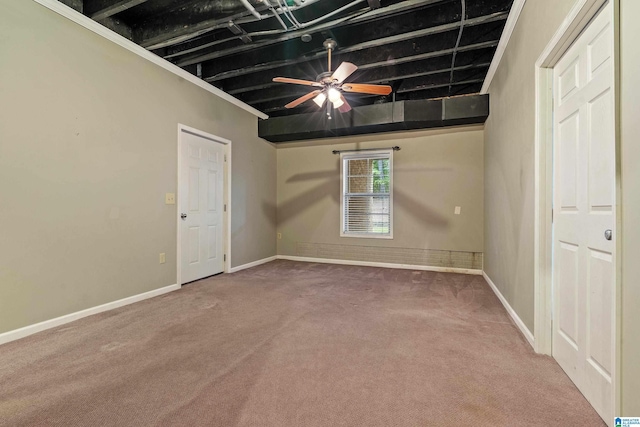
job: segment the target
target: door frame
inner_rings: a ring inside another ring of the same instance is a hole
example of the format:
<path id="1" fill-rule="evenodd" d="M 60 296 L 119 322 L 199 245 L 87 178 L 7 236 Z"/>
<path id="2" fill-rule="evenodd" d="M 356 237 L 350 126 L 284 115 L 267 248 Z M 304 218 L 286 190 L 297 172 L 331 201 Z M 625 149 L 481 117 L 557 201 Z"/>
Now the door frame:
<path id="1" fill-rule="evenodd" d="M 620 414 L 621 310 L 621 262 L 620 183 L 619 91 L 619 0 L 578 0 L 566 17 L 536 62 L 535 67 L 535 154 L 534 251 L 534 333 L 535 341 L 534 348 L 537 353 L 552 355 L 552 217 L 553 195 L 553 68 L 564 54 L 603 7 L 609 3 L 613 4 L 613 27 L 614 47 L 613 51 L 614 79 L 614 120 L 616 168 L 616 233 L 615 298 L 614 302 L 615 318 L 614 326 L 615 352 L 614 371 L 612 376 L 614 399 L 613 409 L 614 415 Z"/>
<path id="2" fill-rule="evenodd" d="M 176 208 L 177 242 L 176 258 L 177 284 L 182 287 L 181 278 L 182 255 L 181 246 L 181 221 L 179 213 L 182 200 L 184 196 L 180 191 L 180 182 L 182 170 L 182 158 L 183 134 L 186 133 L 197 136 L 210 141 L 212 143 L 218 143 L 223 145 L 225 158 L 223 176 L 224 186 L 223 202 L 226 206 L 226 210 L 223 214 L 223 231 L 224 229 L 223 244 L 225 254 L 224 269 L 223 273 L 229 273 L 231 262 L 231 205 L 230 201 L 232 188 L 231 183 L 231 168 L 232 162 L 231 155 L 232 141 L 188 126 L 178 123 L 178 130 L 177 155 L 177 178 L 176 183 L 177 187 Z"/>

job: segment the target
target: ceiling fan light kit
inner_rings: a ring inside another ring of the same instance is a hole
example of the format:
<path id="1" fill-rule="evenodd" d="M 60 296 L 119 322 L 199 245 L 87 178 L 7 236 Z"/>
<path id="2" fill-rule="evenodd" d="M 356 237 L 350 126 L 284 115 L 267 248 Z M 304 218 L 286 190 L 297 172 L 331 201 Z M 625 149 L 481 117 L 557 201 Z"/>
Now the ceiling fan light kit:
<path id="1" fill-rule="evenodd" d="M 331 102 L 334 103 L 339 100 L 340 100 L 340 94 L 338 90 L 332 87 L 328 89 L 328 97 Z"/>
<path id="2" fill-rule="evenodd" d="M 318 106 L 318 107 L 322 107 L 327 98 L 327 96 L 322 92 L 316 96 L 313 100 Z"/>
<path id="3" fill-rule="evenodd" d="M 322 45 L 327 49 L 328 59 L 328 71 L 323 73 L 319 74 L 315 82 L 311 81 L 284 77 L 277 77 L 273 78 L 273 82 L 278 82 L 311 86 L 321 88 L 299 98 L 285 105 L 286 108 L 293 108 L 311 99 L 321 108 L 327 99 L 332 103 L 327 105 L 327 116 L 331 119 L 331 106 L 343 113 L 350 111 L 351 107 L 341 92 L 362 93 L 376 95 L 387 95 L 391 93 L 391 87 L 387 85 L 359 84 L 350 83 L 343 84 L 344 80 L 346 79 L 357 70 L 357 66 L 348 62 L 342 62 L 338 68 L 332 73 L 331 70 L 331 52 L 337 47 L 337 43 L 331 39 L 327 39 Z"/>
<path id="4" fill-rule="evenodd" d="M 346 103 L 339 98 L 337 100 L 333 101 L 332 102 L 334 108 L 338 109 L 344 105 Z"/>

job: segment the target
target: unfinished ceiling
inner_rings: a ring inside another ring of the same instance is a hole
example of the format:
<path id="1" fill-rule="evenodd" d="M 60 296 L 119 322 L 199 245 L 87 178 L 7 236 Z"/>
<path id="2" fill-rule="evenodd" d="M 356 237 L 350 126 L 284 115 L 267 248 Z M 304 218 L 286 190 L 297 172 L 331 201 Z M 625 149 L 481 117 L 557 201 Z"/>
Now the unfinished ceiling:
<path id="1" fill-rule="evenodd" d="M 345 95 L 352 107 L 396 100 L 420 100 L 479 93 L 502 33 L 513 0 L 147 0 L 59 0 L 91 18 L 270 116 L 305 113 L 319 110 L 312 101 L 286 110 L 283 105 L 311 91 L 309 87 L 271 82 L 274 76 L 282 76 L 315 81 L 318 74 L 327 71 L 327 53 L 323 46 L 324 39 L 331 38 L 338 42 L 332 60 L 334 70 L 343 60 L 357 64 L 358 70 L 348 78 L 348 82 L 386 84 L 392 86 L 393 92 L 385 97 L 350 93 Z"/>

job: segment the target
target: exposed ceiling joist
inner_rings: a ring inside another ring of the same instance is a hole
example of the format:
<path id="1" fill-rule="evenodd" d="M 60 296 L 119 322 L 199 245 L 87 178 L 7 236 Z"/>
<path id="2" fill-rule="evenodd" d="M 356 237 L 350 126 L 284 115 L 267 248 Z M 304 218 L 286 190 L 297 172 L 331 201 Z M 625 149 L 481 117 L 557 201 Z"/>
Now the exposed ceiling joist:
<path id="1" fill-rule="evenodd" d="M 84 13 L 94 20 L 99 21 L 119 13 L 143 3 L 149 0 L 121 0 L 117 1 L 109 0 L 84 0 Z"/>
<path id="2" fill-rule="evenodd" d="M 380 0 L 367 0 L 369 5 L 369 6 L 372 10 L 380 8 L 381 6 Z"/>
<path id="3" fill-rule="evenodd" d="M 191 55 L 177 62 L 177 65 L 183 66 L 227 56 L 238 54 L 253 49 L 260 49 L 270 45 L 300 37 L 306 31 L 302 30 L 286 33 L 280 36 L 256 42 L 249 46 L 238 46 L 213 52 L 202 54 Z M 416 31 L 412 31 L 388 37 L 384 37 L 366 42 L 340 50 L 342 52 L 349 52 L 376 46 L 376 43 L 385 44 L 410 40 L 414 38 L 451 30 L 460 28 L 460 22 L 455 22 L 438 26 Z M 494 21 L 503 21 L 507 19 L 508 13 L 504 12 L 500 12 L 472 19 L 466 21 L 465 26 L 471 26 Z M 338 23 L 330 22 L 318 26 L 313 28 L 314 33 L 326 29 L 334 29 L 339 27 L 338 24 L 344 24 L 348 22 L 345 20 Z M 377 14 L 376 19 L 382 17 Z M 355 21 L 348 21 L 352 25 Z M 324 51 L 320 55 L 327 55 Z M 250 36 L 254 34 L 248 32 Z"/>
<path id="4" fill-rule="evenodd" d="M 486 67 L 461 70 L 457 71 L 453 82 L 450 82 L 449 73 L 449 69 L 445 70 L 440 73 L 422 76 L 400 82 L 399 88 L 395 92 L 396 96 L 399 95 L 438 88 L 448 87 L 450 83 L 454 86 L 482 82 L 489 66 Z M 276 100 L 292 100 L 309 92 L 302 87 L 293 85 L 291 87 L 281 91 L 276 88 L 272 88 L 245 94 L 241 97 L 242 100 L 252 106 L 263 104 Z M 371 95 L 360 94 L 356 95 L 347 95 L 352 99 L 364 100 L 367 96 L 380 97 L 379 95 Z M 370 101 L 362 101 L 366 104 Z M 389 94 L 389 98 L 394 97 Z"/>
<path id="5" fill-rule="evenodd" d="M 112 16 L 99 20 L 99 22 L 105 27 L 130 40 L 134 39 L 131 27 L 121 21 L 116 19 Z"/>
<path id="6" fill-rule="evenodd" d="M 419 39 L 425 38 L 424 42 L 428 42 L 425 37 L 457 30 L 461 27 L 458 22 L 443 25 L 382 38 L 352 45 L 338 50 L 338 54 L 342 56 L 346 54 L 374 48 L 379 51 L 384 45 L 397 44 L 410 41 L 414 44 L 419 43 Z M 255 59 L 255 55 L 251 58 L 243 58 L 244 61 L 238 59 L 232 62 L 216 61 L 206 67 L 203 75 L 206 81 L 214 81 L 219 79 L 217 75 L 233 70 L 244 69 Z M 179 62 L 178 65 L 183 66 L 219 58 L 246 50 L 241 47 L 211 53 L 197 57 L 192 61 Z M 320 51 L 306 56 L 289 59 L 283 59 L 272 58 L 268 63 L 282 65 L 284 60 L 289 65 L 319 59 L 326 57 L 326 51 Z M 507 13 L 497 13 L 468 20 L 465 24 L 465 28 L 506 20 Z M 417 49 L 405 44 L 404 46 L 415 52 Z M 288 51 L 279 51 L 279 55 L 286 55 Z M 261 64 L 253 67 L 261 67 L 264 71 L 266 67 Z M 224 78 L 232 76 L 227 74 Z"/>
<path id="7" fill-rule="evenodd" d="M 62 3 L 78 12 L 82 13 L 83 11 L 83 0 L 58 0 Z"/>
<path id="8" fill-rule="evenodd" d="M 390 59 L 384 62 L 375 62 L 359 66 L 360 71 L 385 65 L 394 65 L 403 64 L 409 62 L 418 61 L 448 54 L 451 54 L 456 50 L 453 48 L 427 53 Z M 462 46 L 457 49 L 458 52 L 485 48 L 488 47 L 496 47 L 499 41 L 489 41 L 466 46 Z"/>
<path id="9" fill-rule="evenodd" d="M 212 0 L 58 0 L 69 5 L 155 54 L 169 60 L 205 86 L 228 93 L 231 102 L 241 100 L 254 107 L 277 116 L 296 114 L 302 111 L 318 111 L 315 103 L 307 102 L 287 110 L 285 104 L 311 93 L 308 86 L 272 82 L 274 77 L 288 77 L 280 81 L 323 81 L 327 92 L 330 84 L 323 72 L 335 70 L 342 62 L 350 62 L 358 67 L 343 80 L 354 88 L 356 84 L 392 86 L 378 92 L 368 86 L 344 94 L 352 108 L 405 100 L 431 99 L 478 93 L 486 76 L 507 20 L 513 0 Z M 324 42 L 330 38 L 338 43 L 332 50 L 332 65 L 328 66 Z M 215 84 L 215 89 L 203 81 Z"/>
<path id="10" fill-rule="evenodd" d="M 479 78 L 468 81 L 455 82 L 452 86 L 452 92 L 449 91 L 449 83 L 434 85 L 430 87 L 426 87 L 420 90 L 412 91 L 396 95 L 396 101 L 409 100 L 444 98 L 455 96 L 478 93 L 482 82 Z M 282 104 L 282 100 L 275 100 L 255 105 L 255 107 L 273 117 L 287 113 L 292 113 L 297 114 L 305 112 L 317 112 L 317 107 L 312 103 L 307 103 L 291 110 L 286 110 Z M 349 99 L 350 104 L 354 107 L 374 104 L 381 98 L 373 96 L 365 96 Z M 389 102 L 393 101 L 390 98 Z"/>
<path id="11" fill-rule="evenodd" d="M 144 37 L 139 41 L 141 45 L 151 50 L 181 44 L 186 44 L 170 52 L 171 57 L 180 56 L 180 51 L 185 50 L 185 54 L 195 52 L 210 47 L 207 43 L 201 43 L 195 42 L 191 45 L 188 41 L 222 27 L 231 19 L 238 23 L 255 22 L 255 18 L 247 11 L 243 11 L 237 15 L 221 19 L 212 19 L 204 20 L 196 25 L 180 22 L 172 24 L 168 23 L 158 23 L 152 24 L 159 28 L 155 32 L 152 27 L 145 30 L 149 33 L 157 33 L 157 37 L 152 40 L 149 36 Z M 447 0 L 408 0 L 374 10 L 364 7 L 356 10 L 344 17 L 332 20 L 323 24 L 313 26 L 314 31 L 330 28 L 337 28 L 345 23 L 354 24 L 376 19 L 385 16 L 396 14 L 442 2 Z M 298 31 L 288 32 L 289 38 L 297 38 L 309 30 L 303 29 Z M 302 6 L 309 6 L 313 0 L 307 0 Z M 276 32 L 285 33 L 284 29 Z"/>
<path id="12" fill-rule="evenodd" d="M 285 67 L 316 59 L 316 57 L 299 60 L 280 61 L 256 66 L 249 68 L 239 69 L 209 77 L 203 76 L 206 81 L 212 82 L 253 73 L 261 73 L 268 70 L 280 67 Z M 358 67 L 360 71 L 381 67 L 398 65 L 425 60 L 441 56 L 453 54 L 454 48 L 442 50 L 398 58 L 391 59 L 379 62 L 365 63 L 360 63 Z M 493 41 L 483 42 L 459 47 L 458 52 L 470 51 L 497 47 L 498 41 Z"/>
<path id="13" fill-rule="evenodd" d="M 372 78 L 368 73 L 362 77 L 354 79 L 361 83 L 369 83 L 373 84 L 380 83 L 389 83 L 400 80 L 421 76 L 437 74 L 450 71 L 450 67 L 438 68 L 434 70 L 430 70 L 427 68 L 422 68 L 421 71 L 416 71 L 420 68 L 415 68 L 397 73 L 390 67 L 386 67 L 385 69 L 381 69 L 381 73 L 377 74 Z M 246 92 L 250 92 L 265 89 L 271 87 L 281 87 L 278 82 L 269 81 L 268 83 L 252 86 L 241 87 L 235 90 L 225 90 L 228 94 L 237 95 Z M 457 71 L 476 68 L 488 67 L 490 62 L 481 63 L 457 66 L 453 70 Z"/>
<path id="14" fill-rule="evenodd" d="M 137 40 L 140 45 L 150 50 L 158 49 L 187 41 L 217 29 L 223 28 L 230 21 L 239 22 L 241 18 L 250 16 L 250 11 L 244 10 L 233 15 L 222 18 L 214 18 L 199 22 L 189 25 L 177 23 L 171 23 L 167 17 L 165 22 L 156 22 L 152 28 L 148 28 L 143 25 L 137 28 Z M 163 18 L 157 18 L 158 21 Z"/>
<path id="15" fill-rule="evenodd" d="M 157 49 L 183 43 L 226 26 L 229 21 L 233 21 L 239 24 L 243 24 L 261 21 L 257 18 L 247 9 L 243 7 L 241 2 L 236 0 L 219 0 L 212 2 L 210 7 L 215 6 L 219 8 L 226 4 L 237 7 L 235 12 L 220 17 L 220 13 L 212 13 L 199 7 L 190 14 L 186 10 L 181 14 L 187 16 L 182 19 L 169 15 L 161 15 L 152 20 L 140 24 L 136 30 L 136 39 L 141 46 L 151 50 Z M 264 4 L 255 6 L 255 11 L 265 18 L 261 19 L 276 21 L 275 15 L 271 15 L 267 6 Z M 293 6 L 289 9 L 295 11 L 309 6 L 321 0 L 307 0 L 298 6 Z M 277 25 L 270 31 L 274 34 L 287 31 Z M 355 3 L 363 3 L 365 0 L 354 0 Z M 211 15 L 215 16 L 209 19 Z"/>

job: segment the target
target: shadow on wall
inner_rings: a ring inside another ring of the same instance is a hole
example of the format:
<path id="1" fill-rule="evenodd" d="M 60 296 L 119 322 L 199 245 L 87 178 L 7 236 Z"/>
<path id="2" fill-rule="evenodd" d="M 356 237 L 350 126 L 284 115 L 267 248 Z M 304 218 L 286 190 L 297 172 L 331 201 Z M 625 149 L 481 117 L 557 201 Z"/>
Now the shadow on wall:
<path id="1" fill-rule="evenodd" d="M 340 174 L 338 161 L 336 170 L 302 173 L 290 176 L 285 183 L 291 183 L 320 180 L 324 182 L 308 190 L 304 193 L 281 204 L 277 210 L 277 222 L 283 223 L 327 197 L 331 197 L 338 206 L 340 202 Z M 426 205 L 421 201 L 404 192 L 401 188 L 394 186 L 393 193 L 394 205 L 411 215 L 418 221 L 430 226 L 445 227 L 449 226 L 449 220 Z M 421 169 L 404 169 L 396 170 L 394 174 L 409 172 L 422 172 L 431 171 L 422 167 Z M 273 204 L 266 202 L 262 205 L 265 214 L 275 208 Z M 438 172 L 446 169 L 439 168 Z"/>

